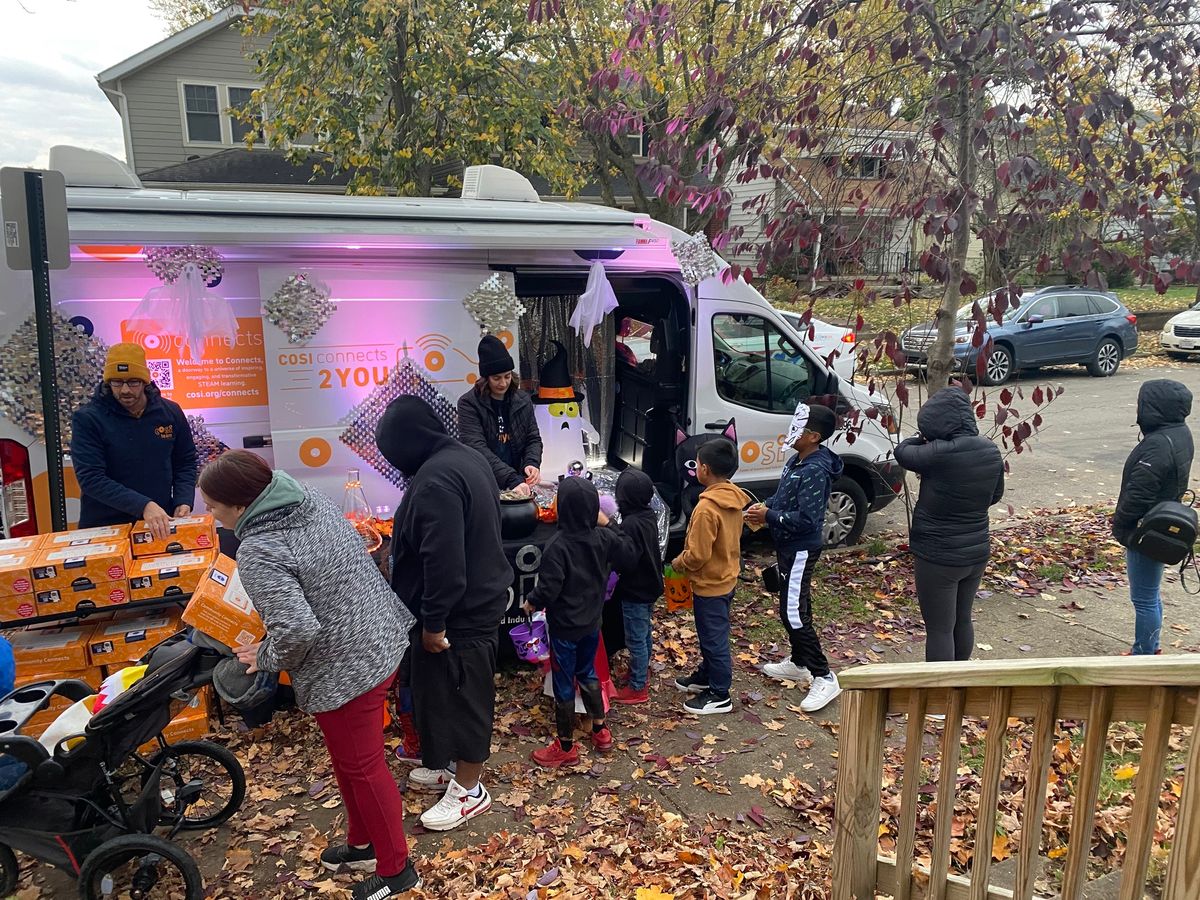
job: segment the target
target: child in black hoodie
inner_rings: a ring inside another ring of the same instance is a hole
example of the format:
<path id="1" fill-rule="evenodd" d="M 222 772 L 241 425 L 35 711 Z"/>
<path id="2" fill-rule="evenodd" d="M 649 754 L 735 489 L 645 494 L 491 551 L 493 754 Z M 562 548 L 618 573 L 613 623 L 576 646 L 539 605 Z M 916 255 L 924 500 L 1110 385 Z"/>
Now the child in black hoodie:
<path id="1" fill-rule="evenodd" d="M 663 567 L 656 516 L 650 506 L 654 491 L 652 480 L 641 470 L 625 469 L 616 482 L 616 499 L 621 518 L 620 529 L 633 543 L 633 556 L 626 565 L 616 566 L 619 577 L 612 600 L 621 602 L 626 642 L 630 657 L 629 683 L 613 696 L 614 702 L 627 705 L 648 703 L 648 669 L 652 645 L 652 614 L 654 604 L 663 593 Z"/>
<path id="2" fill-rule="evenodd" d="M 591 738 L 594 748 L 604 753 L 612 749 L 613 739 L 605 723 L 604 702 L 594 662 L 599 643 L 605 591 L 613 563 L 624 563 L 631 554 L 631 543 L 600 510 L 597 489 L 585 478 L 571 477 L 561 481 L 557 496 L 558 532 L 547 545 L 542 556 L 537 586 L 528 597 L 524 606 L 527 615 L 538 609 L 546 609 L 550 639 L 557 739 L 531 756 L 542 767 L 554 768 L 579 762 L 579 753 L 574 741 L 576 683 L 593 724 Z"/>

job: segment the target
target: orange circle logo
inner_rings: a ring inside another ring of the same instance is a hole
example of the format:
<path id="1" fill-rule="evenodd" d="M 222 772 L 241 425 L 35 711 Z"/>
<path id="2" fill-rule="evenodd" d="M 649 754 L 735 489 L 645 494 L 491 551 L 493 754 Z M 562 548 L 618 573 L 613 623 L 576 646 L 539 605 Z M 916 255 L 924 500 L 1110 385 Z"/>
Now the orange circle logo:
<path id="1" fill-rule="evenodd" d="M 479 377 L 476 373 L 472 372 L 468 372 L 466 376 L 465 375 L 465 380 L 468 384 L 473 385 L 477 381 Z"/>
<path id="2" fill-rule="evenodd" d="M 440 371 L 444 366 L 446 361 L 444 355 L 439 351 L 434 350 L 428 353 L 425 358 L 425 368 L 431 372 Z"/>
<path id="3" fill-rule="evenodd" d="M 509 330 L 500 331 L 497 336 L 504 344 L 506 348 L 511 350 L 514 344 L 514 336 Z"/>
<path id="4" fill-rule="evenodd" d="M 309 438 L 301 444 L 299 452 L 301 462 L 307 466 L 314 468 L 318 468 L 328 463 L 332 456 L 332 449 L 327 441 L 321 438 Z"/>
<path id="5" fill-rule="evenodd" d="M 743 461 L 748 464 L 753 463 L 758 459 L 761 453 L 760 447 L 755 441 L 747 441 L 741 445 L 741 449 L 740 454 Z"/>

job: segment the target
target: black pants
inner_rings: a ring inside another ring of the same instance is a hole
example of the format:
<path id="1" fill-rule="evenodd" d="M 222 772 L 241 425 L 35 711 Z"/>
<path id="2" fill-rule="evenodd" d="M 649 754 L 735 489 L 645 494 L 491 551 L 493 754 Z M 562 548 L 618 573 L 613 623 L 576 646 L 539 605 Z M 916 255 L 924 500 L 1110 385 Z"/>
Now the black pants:
<path id="1" fill-rule="evenodd" d="M 495 692 L 494 677 L 496 664 L 497 642 L 495 638 L 471 642 L 451 641 L 451 647 L 435 655 L 426 651 L 421 641 L 421 629 L 418 624 L 411 634 L 409 682 L 412 691 L 415 723 L 420 737 L 423 765 L 435 769 L 446 768 L 451 762 L 484 763 L 489 758 L 493 725 Z"/>
<path id="2" fill-rule="evenodd" d="M 973 602 L 986 568 L 986 561 L 974 566 L 947 566 L 916 558 L 915 563 L 916 590 L 927 633 L 926 660 L 932 662 L 969 660 L 974 644 L 974 634 L 971 616 Z"/>
<path id="3" fill-rule="evenodd" d="M 813 677 L 821 677 L 829 675 L 831 671 L 813 623 L 811 597 L 811 584 L 813 572 L 820 557 L 821 549 L 807 551 L 780 551 L 777 556 L 780 575 L 780 618 L 790 638 L 792 663 L 807 668 Z"/>

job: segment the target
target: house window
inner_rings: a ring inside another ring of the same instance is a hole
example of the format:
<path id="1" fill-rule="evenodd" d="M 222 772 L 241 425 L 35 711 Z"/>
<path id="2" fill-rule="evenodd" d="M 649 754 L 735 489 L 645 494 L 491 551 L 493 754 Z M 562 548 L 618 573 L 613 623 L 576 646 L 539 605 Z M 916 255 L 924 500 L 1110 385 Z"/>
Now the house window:
<path id="1" fill-rule="evenodd" d="M 643 131 L 639 131 L 627 133 L 624 138 L 624 145 L 627 153 L 635 157 L 640 157 L 645 155 L 644 140 Z"/>
<path id="2" fill-rule="evenodd" d="M 888 177 L 888 162 L 884 157 L 870 156 L 862 156 L 857 159 L 858 177 L 866 179 L 880 179 Z"/>
<path id="3" fill-rule="evenodd" d="M 217 85 L 208 85 L 184 84 L 183 89 L 187 138 L 188 142 L 222 143 L 222 129 Z"/>
<path id="4" fill-rule="evenodd" d="M 263 136 L 261 115 L 255 115 L 253 122 L 247 122 L 237 117 L 233 112 L 250 106 L 255 88 L 231 86 L 227 88 L 230 114 L 228 117 L 232 144 L 244 144 L 248 135 L 254 134 L 259 141 Z"/>

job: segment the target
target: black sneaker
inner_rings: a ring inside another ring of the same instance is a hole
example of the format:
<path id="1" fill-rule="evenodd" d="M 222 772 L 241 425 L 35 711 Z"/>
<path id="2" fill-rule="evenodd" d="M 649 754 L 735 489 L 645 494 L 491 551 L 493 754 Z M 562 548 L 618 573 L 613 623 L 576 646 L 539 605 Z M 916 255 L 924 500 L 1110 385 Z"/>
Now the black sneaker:
<path id="1" fill-rule="evenodd" d="M 732 701 L 728 695 L 722 696 L 710 690 L 704 690 L 703 692 L 689 698 L 683 705 L 683 710 L 687 713 L 697 715 L 705 715 L 727 713 L 732 711 Z"/>
<path id="2" fill-rule="evenodd" d="M 677 689 L 692 694 L 701 694 L 709 689 L 708 680 L 700 675 L 699 672 L 695 672 L 690 675 L 682 677 L 676 678 L 674 683 Z"/>
<path id="3" fill-rule="evenodd" d="M 355 900 L 384 900 L 388 898 L 398 896 L 421 886 L 421 880 L 410 859 L 404 868 L 397 876 L 385 877 L 374 875 L 354 886 L 351 896 Z"/>
<path id="4" fill-rule="evenodd" d="M 371 845 L 361 849 L 346 844 L 329 847 L 323 851 L 320 859 L 323 866 L 329 871 L 338 872 L 345 868 L 358 871 L 371 872 L 375 870 L 376 862 L 375 851 Z"/>

